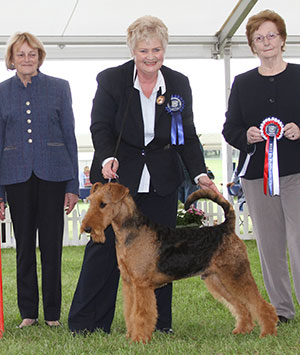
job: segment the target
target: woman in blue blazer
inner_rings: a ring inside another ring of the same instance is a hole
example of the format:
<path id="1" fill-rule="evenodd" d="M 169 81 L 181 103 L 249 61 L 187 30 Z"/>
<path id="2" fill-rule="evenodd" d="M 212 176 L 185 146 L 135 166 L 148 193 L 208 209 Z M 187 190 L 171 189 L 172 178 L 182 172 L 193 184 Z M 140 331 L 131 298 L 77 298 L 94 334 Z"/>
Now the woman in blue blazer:
<path id="1" fill-rule="evenodd" d="M 61 262 L 64 214 L 64 207 L 69 214 L 78 200 L 78 160 L 70 89 L 67 81 L 42 74 L 39 69 L 44 60 L 46 53 L 42 44 L 34 35 L 25 32 L 15 34 L 9 41 L 6 53 L 6 64 L 8 69 L 16 71 L 16 75 L 0 84 L 0 219 L 4 219 L 4 203 L 7 195 L 16 240 L 18 305 L 22 319 L 19 329 L 37 323 L 39 302 L 36 263 L 36 235 L 38 230 L 42 267 L 42 287 L 44 315 L 47 326 L 59 326 L 61 302 Z"/>
<path id="2" fill-rule="evenodd" d="M 177 207 L 177 190 L 184 178 L 179 156 L 183 159 L 192 180 L 201 185 L 217 190 L 212 181 L 207 177 L 205 165 L 193 122 L 192 95 L 188 79 L 182 74 L 163 66 L 164 55 L 168 39 L 168 32 L 166 27 L 158 18 L 146 16 L 135 21 L 128 29 L 128 43 L 134 59 L 120 66 L 103 71 L 97 76 L 98 88 L 93 102 L 91 132 L 95 151 L 91 171 L 91 179 L 93 183 L 119 177 L 119 182 L 128 187 L 136 203 L 143 213 L 154 221 L 174 228 L 176 223 Z M 99 328 L 109 333 L 114 314 L 119 275 L 114 246 L 115 241 L 112 229 L 108 228 L 106 232 L 106 243 L 97 245 L 91 241 L 87 245 L 80 277 L 69 314 L 69 327 L 73 332 L 92 331 Z M 156 329 L 168 333 L 172 332 L 171 325 L 171 309 L 172 285 L 170 284 L 156 290 L 158 314 Z M 178 120 L 171 135 L 172 119 L 177 115 Z M 115 157 L 117 140 L 121 134 L 121 138 L 117 153 Z"/>

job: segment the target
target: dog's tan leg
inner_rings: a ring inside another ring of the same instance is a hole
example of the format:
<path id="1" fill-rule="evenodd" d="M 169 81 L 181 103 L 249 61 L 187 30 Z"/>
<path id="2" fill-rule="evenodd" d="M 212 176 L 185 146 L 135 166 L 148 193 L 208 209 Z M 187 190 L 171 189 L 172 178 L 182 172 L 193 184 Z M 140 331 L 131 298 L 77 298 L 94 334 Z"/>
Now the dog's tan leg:
<path id="1" fill-rule="evenodd" d="M 225 269 L 220 271 L 220 275 L 218 275 L 220 281 L 224 286 L 228 293 L 230 293 L 231 297 L 225 298 L 227 302 L 231 303 L 238 314 L 237 319 L 237 324 L 234 333 L 241 333 L 245 332 L 252 327 L 253 329 L 253 321 L 257 320 L 261 328 L 260 338 L 269 335 L 277 335 L 277 326 L 278 318 L 274 307 L 263 299 L 259 292 L 258 288 L 252 275 L 250 269 L 246 269 L 239 277 L 236 277 L 233 272 L 228 272 L 230 271 Z M 247 319 L 251 320 L 250 325 Z"/>
<path id="2" fill-rule="evenodd" d="M 151 340 L 152 334 L 155 328 L 156 323 L 158 314 L 157 310 L 155 294 L 153 289 L 146 287 L 141 287 L 134 285 L 133 289 L 134 297 L 131 320 L 132 321 L 131 328 L 131 332 L 130 337 L 132 341 L 137 342 L 141 342 L 145 343 Z"/>
<path id="3" fill-rule="evenodd" d="M 237 334 L 242 334 L 249 333 L 253 330 L 254 326 L 251 315 L 249 311 L 245 305 L 236 297 L 229 292 L 222 282 L 216 274 L 212 274 L 205 279 L 205 282 L 208 289 L 213 296 L 227 307 L 235 318 L 236 320 L 236 326 L 232 333 Z"/>
<path id="4" fill-rule="evenodd" d="M 256 284 L 251 274 L 248 286 L 244 288 L 243 296 L 247 303 L 247 306 L 250 311 L 252 316 L 259 324 L 261 329 L 260 336 L 261 337 L 268 335 L 277 335 L 277 327 L 278 319 L 276 311 L 274 306 L 264 300 L 260 294 Z M 250 282 L 251 278 L 253 282 Z"/>
<path id="5" fill-rule="evenodd" d="M 126 336 L 127 338 L 131 338 L 132 331 L 132 327 L 133 319 L 132 321 L 133 315 L 132 311 L 133 303 L 133 295 L 132 284 L 131 284 L 123 279 L 122 280 L 122 289 L 124 308 L 124 315 L 126 326 L 127 332 Z"/>

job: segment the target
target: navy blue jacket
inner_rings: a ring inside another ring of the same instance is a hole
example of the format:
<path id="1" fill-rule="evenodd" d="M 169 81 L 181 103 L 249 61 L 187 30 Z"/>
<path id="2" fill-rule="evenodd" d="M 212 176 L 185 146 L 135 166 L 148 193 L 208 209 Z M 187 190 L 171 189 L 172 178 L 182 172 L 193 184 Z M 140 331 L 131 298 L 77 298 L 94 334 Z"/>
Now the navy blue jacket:
<path id="1" fill-rule="evenodd" d="M 78 167 L 77 146 L 74 129 L 74 120 L 70 88 L 67 81 L 49 76 L 39 72 L 37 76 L 32 76 L 32 82 L 25 87 L 17 75 L 5 81 L 0 84 L 0 197 L 4 198 L 5 185 L 19 183 L 27 181 L 33 173 L 43 180 L 56 182 L 67 181 L 66 192 L 78 194 Z"/>

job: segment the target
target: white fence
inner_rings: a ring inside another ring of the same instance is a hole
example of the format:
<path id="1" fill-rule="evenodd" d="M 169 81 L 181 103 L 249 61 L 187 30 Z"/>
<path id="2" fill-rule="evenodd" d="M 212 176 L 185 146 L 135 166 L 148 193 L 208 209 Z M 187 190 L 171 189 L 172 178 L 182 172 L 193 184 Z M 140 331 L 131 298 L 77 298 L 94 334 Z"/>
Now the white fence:
<path id="1" fill-rule="evenodd" d="M 86 212 L 86 209 L 79 212 L 79 208 L 77 208 L 69 215 L 65 217 L 65 223 L 63 243 L 64 246 L 72 246 L 85 245 L 89 240 L 88 235 L 84 234 L 80 235 L 80 224 Z M 250 239 L 254 239 L 251 220 L 248 211 L 247 205 L 243 204 L 243 211 L 239 211 L 238 203 L 234 203 L 234 207 L 236 215 L 236 233 L 240 238 L 245 240 Z M 207 218 L 207 225 L 212 225 L 221 223 L 224 219 L 223 209 L 210 201 L 198 202 L 198 207 L 204 211 Z M 5 241 L 3 241 L 3 237 L 1 232 L 2 240 L 1 247 L 8 248 L 15 247 L 15 241 L 12 224 L 8 207 L 6 210 L 6 219 L 1 222 L 1 231 L 5 228 Z"/>
<path id="2" fill-rule="evenodd" d="M 233 205 L 235 211 L 236 217 L 236 234 L 242 239 L 247 240 L 251 239 L 255 239 L 253 232 L 252 223 L 249 213 L 248 208 L 246 203 L 243 204 L 243 211 L 239 211 L 239 206 L 237 202 L 234 202 Z M 222 208 L 214 203 L 210 201 L 198 201 L 197 206 L 204 211 L 207 218 L 207 225 L 221 224 L 224 219 L 224 212 Z"/>

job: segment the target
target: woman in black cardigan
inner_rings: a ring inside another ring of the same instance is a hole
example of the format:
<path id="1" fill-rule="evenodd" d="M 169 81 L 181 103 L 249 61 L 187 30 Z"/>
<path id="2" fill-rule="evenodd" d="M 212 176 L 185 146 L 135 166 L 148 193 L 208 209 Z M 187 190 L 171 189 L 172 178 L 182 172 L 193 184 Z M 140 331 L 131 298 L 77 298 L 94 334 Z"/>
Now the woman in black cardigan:
<path id="1" fill-rule="evenodd" d="M 177 210 L 177 190 L 183 180 L 183 173 L 178 154 L 179 153 L 189 172 L 191 179 L 203 187 L 217 189 L 207 175 L 203 156 L 193 122 L 192 101 L 191 89 L 187 77 L 162 65 L 168 38 L 167 28 L 158 18 L 146 16 L 135 21 L 128 29 L 128 43 L 134 59 L 120 66 L 103 71 L 97 76 L 98 88 L 93 102 L 91 130 L 95 152 L 91 170 L 91 182 L 105 181 L 119 177 L 119 182 L 128 187 L 136 203 L 142 212 L 152 220 L 170 227 L 175 227 Z M 115 252 L 115 238 L 110 226 L 106 231 L 106 242 L 102 244 L 88 243 L 79 280 L 69 315 L 69 327 L 72 332 L 93 331 L 99 328 L 109 333 L 114 314 L 119 275 Z M 170 284 L 156 290 L 158 314 L 156 329 L 168 333 L 172 332 L 171 325 L 171 309 L 172 285 Z M 178 133 L 170 130 L 174 115 L 180 116 L 177 123 Z M 121 131 L 121 139 L 119 148 L 114 161 L 115 149 Z"/>
<path id="2" fill-rule="evenodd" d="M 257 55 L 260 60 L 260 66 L 236 77 L 232 86 L 223 134 L 228 143 L 240 150 L 240 156 L 238 170 L 242 179 L 242 185 L 253 223 L 254 231 L 257 241 L 265 285 L 271 301 L 276 308 L 281 322 L 286 322 L 293 318 L 295 313 L 292 296 L 287 257 L 287 247 L 289 250 L 292 273 L 298 303 L 300 299 L 300 174 L 300 66 L 295 64 L 289 64 L 284 61 L 282 56 L 287 35 L 284 20 L 273 11 L 265 10 L 249 19 L 246 32 L 249 45 L 253 53 Z"/>

